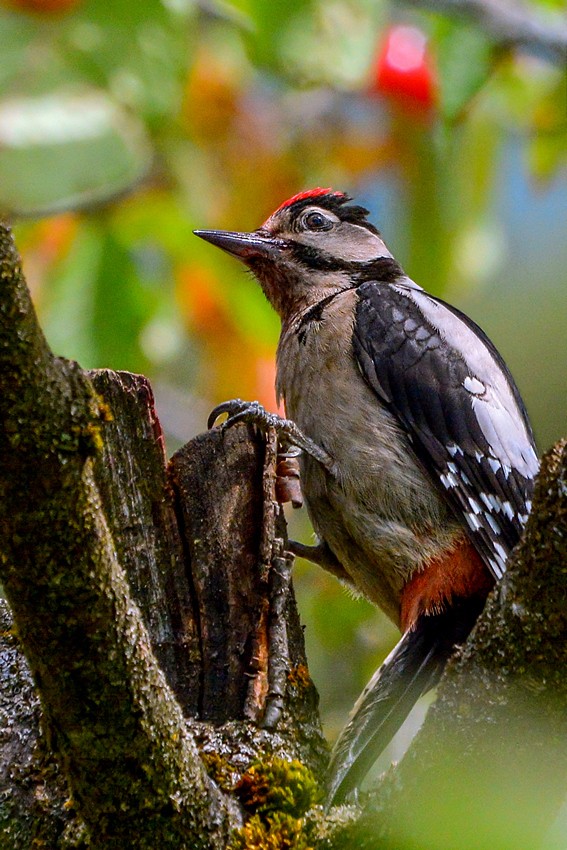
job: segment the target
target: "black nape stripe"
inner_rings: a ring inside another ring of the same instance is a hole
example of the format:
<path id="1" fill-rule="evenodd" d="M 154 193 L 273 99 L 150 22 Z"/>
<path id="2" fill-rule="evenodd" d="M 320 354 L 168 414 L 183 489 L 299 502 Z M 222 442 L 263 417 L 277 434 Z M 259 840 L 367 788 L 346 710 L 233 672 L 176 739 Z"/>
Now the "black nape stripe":
<path id="1" fill-rule="evenodd" d="M 405 276 L 404 270 L 398 262 L 392 257 L 378 257 L 368 262 L 360 264 L 361 267 L 358 272 L 353 272 L 357 278 L 357 284 L 372 280 L 388 283 L 393 283 Z"/>
<path id="2" fill-rule="evenodd" d="M 347 264 L 358 269 L 352 275 L 352 284 L 332 293 L 319 301 L 306 311 L 299 324 L 296 332 L 300 344 L 305 344 L 308 325 L 322 320 L 325 308 L 335 297 L 349 289 L 357 288 L 361 284 L 369 280 L 378 280 L 385 283 L 393 283 L 405 274 L 400 266 L 393 258 L 383 257 L 366 263 L 353 263 Z M 345 268 L 344 264 L 341 269 Z"/>
<path id="3" fill-rule="evenodd" d="M 314 247 L 289 240 L 287 246 L 292 255 L 293 259 L 310 270 L 334 272 L 346 272 L 352 280 L 354 286 L 369 280 L 375 280 L 388 283 L 394 282 L 405 274 L 397 261 L 390 257 L 378 257 L 368 261 L 351 261 L 343 260 L 339 257 L 333 256 Z"/>

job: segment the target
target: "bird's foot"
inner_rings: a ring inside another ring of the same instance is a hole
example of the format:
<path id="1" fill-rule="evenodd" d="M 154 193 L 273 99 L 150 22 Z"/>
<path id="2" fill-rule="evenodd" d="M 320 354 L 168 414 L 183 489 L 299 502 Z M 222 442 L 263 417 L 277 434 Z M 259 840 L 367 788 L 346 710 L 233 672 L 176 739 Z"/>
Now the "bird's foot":
<path id="1" fill-rule="evenodd" d="M 221 415 L 226 414 L 227 418 L 220 426 L 223 430 L 239 422 L 254 424 L 263 431 L 274 428 L 278 436 L 278 440 L 284 449 L 295 446 L 316 460 L 330 473 L 335 477 L 336 471 L 335 464 L 328 452 L 304 434 L 294 422 L 267 411 L 258 401 L 248 402 L 238 399 L 234 399 L 222 403 L 213 409 L 208 420 L 208 427 L 212 428 Z"/>
<path id="2" fill-rule="evenodd" d="M 296 556 L 311 561 L 337 577 L 340 580 L 352 585 L 352 579 L 325 541 L 321 541 L 316 545 L 312 546 L 304 544 L 294 540 L 288 540 L 287 546 L 287 550 Z"/>

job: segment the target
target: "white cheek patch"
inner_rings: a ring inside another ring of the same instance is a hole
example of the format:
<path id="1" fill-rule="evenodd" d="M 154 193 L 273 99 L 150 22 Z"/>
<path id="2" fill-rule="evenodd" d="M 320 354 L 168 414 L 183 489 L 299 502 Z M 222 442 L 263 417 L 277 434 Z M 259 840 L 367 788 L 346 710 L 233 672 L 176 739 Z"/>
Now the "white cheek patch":
<path id="1" fill-rule="evenodd" d="M 323 231 L 315 232 L 304 231 L 294 237 L 296 241 L 304 245 L 310 246 L 333 256 L 337 256 L 337 244 L 340 244 L 340 260 L 344 262 L 367 262 L 383 257 L 394 258 L 381 238 L 365 227 L 351 223 L 340 222 L 338 218 L 326 210 L 313 207 L 308 211 L 319 212 L 327 218 L 336 219 L 334 228 L 328 232 Z"/>

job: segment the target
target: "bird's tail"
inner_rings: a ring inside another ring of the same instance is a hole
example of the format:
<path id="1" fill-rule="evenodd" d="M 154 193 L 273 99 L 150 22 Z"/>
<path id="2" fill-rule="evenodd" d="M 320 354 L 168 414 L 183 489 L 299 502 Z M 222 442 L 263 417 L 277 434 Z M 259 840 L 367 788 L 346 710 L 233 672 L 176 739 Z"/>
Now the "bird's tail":
<path id="1" fill-rule="evenodd" d="M 405 633 L 399 642 L 371 679 L 355 705 L 350 719 L 337 740 L 330 761 L 327 805 L 340 803 L 362 780 L 374 762 L 401 726 L 419 697 L 437 683 L 456 645 L 465 641 L 484 605 L 485 599 L 475 598 L 454 600 L 450 607 L 441 613 L 420 616 L 414 626 Z"/>

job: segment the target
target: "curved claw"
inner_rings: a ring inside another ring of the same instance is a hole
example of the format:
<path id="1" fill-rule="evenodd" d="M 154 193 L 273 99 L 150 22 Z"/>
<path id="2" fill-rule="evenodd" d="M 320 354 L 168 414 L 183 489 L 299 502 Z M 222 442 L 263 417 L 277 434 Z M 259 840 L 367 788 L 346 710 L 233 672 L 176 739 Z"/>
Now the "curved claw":
<path id="1" fill-rule="evenodd" d="M 281 446 L 285 449 L 295 446 L 308 454 L 324 466 L 335 477 L 337 473 L 335 463 L 329 454 L 308 437 L 306 437 L 292 420 L 284 419 L 278 415 L 268 412 L 258 401 L 246 402 L 239 399 L 235 399 L 221 403 L 213 409 L 208 419 L 208 427 L 212 428 L 217 418 L 221 415 L 227 413 L 228 419 L 220 425 L 221 429 L 225 429 L 241 421 L 253 423 L 264 430 L 272 427 L 276 428 Z"/>
<path id="2" fill-rule="evenodd" d="M 237 398 L 225 401 L 216 406 L 209 415 L 207 422 L 208 429 L 213 428 L 217 419 L 222 415 L 226 413 L 229 419 L 247 407 L 249 403 L 243 401 Z"/>

